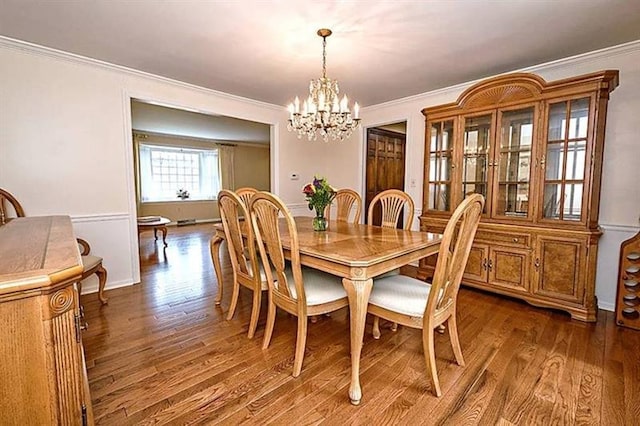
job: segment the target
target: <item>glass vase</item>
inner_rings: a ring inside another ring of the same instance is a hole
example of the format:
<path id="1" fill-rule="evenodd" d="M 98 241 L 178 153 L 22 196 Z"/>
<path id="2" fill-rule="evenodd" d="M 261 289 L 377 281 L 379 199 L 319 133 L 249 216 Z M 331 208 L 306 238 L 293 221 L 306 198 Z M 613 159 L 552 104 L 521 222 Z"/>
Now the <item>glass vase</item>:
<path id="1" fill-rule="evenodd" d="M 324 216 L 324 208 L 320 209 L 316 207 L 316 215 L 313 219 L 312 223 L 314 231 L 325 231 L 327 230 L 328 222 L 326 218 Z"/>

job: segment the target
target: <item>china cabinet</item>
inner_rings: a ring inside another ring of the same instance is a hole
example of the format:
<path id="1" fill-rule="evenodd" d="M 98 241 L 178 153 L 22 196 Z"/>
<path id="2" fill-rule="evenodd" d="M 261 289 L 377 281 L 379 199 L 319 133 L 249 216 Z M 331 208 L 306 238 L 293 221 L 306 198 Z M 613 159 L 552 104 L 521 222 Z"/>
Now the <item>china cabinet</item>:
<path id="1" fill-rule="evenodd" d="M 81 425 L 93 423 L 90 398 L 82 345 L 81 332 L 84 323 L 75 286 L 83 271 L 80 255 L 69 217 L 63 216 L 17 218 L 0 227 L 0 360 L 0 424 L 33 425 Z"/>
<path id="2" fill-rule="evenodd" d="M 537 75 L 522 73 L 501 76 L 483 81 L 469 88 L 454 103 L 422 109 L 426 123 L 423 212 L 420 221 L 423 231 L 442 232 L 451 213 L 467 194 L 480 193 L 486 197 L 485 208 L 466 269 L 463 282 L 467 285 L 523 299 L 534 305 L 556 308 L 569 312 L 573 318 L 588 321 L 596 320 L 595 275 L 598 240 L 602 232 L 598 225 L 599 200 L 607 105 L 610 94 L 618 84 L 618 72 L 609 70 L 549 83 Z M 436 259 L 425 259 L 420 264 L 419 275 L 426 279 L 433 273 Z"/>

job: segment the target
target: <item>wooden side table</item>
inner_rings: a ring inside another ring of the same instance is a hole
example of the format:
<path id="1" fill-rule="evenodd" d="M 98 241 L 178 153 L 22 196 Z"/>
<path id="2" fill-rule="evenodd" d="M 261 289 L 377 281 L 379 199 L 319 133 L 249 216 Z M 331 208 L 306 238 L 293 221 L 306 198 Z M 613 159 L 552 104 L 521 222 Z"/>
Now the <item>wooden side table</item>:
<path id="1" fill-rule="evenodd" d="M 158 240 L 157 233 L 159 229 L 162 233 L 162 237 L 164 246 L 167 247 L 168 245 L 166 241 L 167 229 L 166 225 L 171 222 L 169 218 L 159 217 L 159 219 L 152 221 L 141 221 L 139 217 L 137 224 L 138 226 L 138 232 L 139 234 L 145 230 L 153 229 L 154 233 L 154 237 L 157 242 L 157 238 Z"/>

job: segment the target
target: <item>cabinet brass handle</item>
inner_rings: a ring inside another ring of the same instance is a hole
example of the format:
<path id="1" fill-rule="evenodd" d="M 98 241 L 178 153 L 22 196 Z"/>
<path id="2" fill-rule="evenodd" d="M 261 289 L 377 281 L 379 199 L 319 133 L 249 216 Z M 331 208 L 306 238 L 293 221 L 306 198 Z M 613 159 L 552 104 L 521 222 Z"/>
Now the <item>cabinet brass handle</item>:
<path id="1" fill-rule="evenodd" d="M 489 271 L 491 271 L 493 267 L 493 263 L 491 259 L 490 259 L 488 263 L 488 267 Z"/>
<path id="2" fill-rule="evenodd" d="M 512 242 L 513 241 L 515 243 L 516 243 L 520 240 L 517 238 L 513 238 Z"/>
<path id="3" fill-rule="evenodd" d="M 540 266 L 540 262 L 539 258 L 536 258 L 534 265 L 537 270 Z"/>
<path id="4" fill-rule="evenodd" d="M 484 259 L 483 260 L 482 266 L 484 270 L 487 270 L 487 260 L 486 258 Z"/>
<path id="5" fill-rule="evenodd" d="M 544 154 L 541 158 L 540 163 L 541 166 L 544 166 L 546 162 L 546 157 Z"/>

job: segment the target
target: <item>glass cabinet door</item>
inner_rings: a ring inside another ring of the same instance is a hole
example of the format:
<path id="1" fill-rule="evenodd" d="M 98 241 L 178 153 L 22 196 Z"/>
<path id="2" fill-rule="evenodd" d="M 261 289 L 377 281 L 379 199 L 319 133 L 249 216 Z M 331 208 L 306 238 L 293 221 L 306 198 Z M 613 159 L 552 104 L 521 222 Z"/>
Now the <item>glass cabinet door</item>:
<path id="1" fill-rule="evenodd" d="M 590 98 L 582 98 L 554 103 L 550 104 L 549 110 L 546 149 L 545 154 L 541 161 L 544 168 L 544 187 L 542 219 L 550 219 L 572 221 L 582 221 L 583 192 L 585 184 L 586 151 L 588 132 Z"/>
<path id="2" fill-rule="evenodd" d="M 488 197 L 489 166 L 491 137 L 491 127 L 493 119 L 493 114 L 465 118 L 464 128 L 462 158 L 462 190 L 463 198 L 474 193 L 482 194 L 486 200 L 484 213 L 487 211 Z"/>
<path id="3" fill-rule="evenodd" d="M 512 217 L 529 217 L 529 212 L 531 163 L 535 110 L 533 106 L 522 109 L 502 112 L 500 116 L 500 126 L 498 135 L 499 141 L 497 157 L 494 165 L 497 169 L 497 193 L 494 199 L 494 215 Z"/>
<path id="4" fill-rule="evenodd" d="M 430 123 L 430 133 L 428 183 L 427 206 L 428 210 L 447 211 L 451 211 L 451 185 L 453 160 L 452 157 L 454 120 L 448 120 L 444 121 Z"/>

